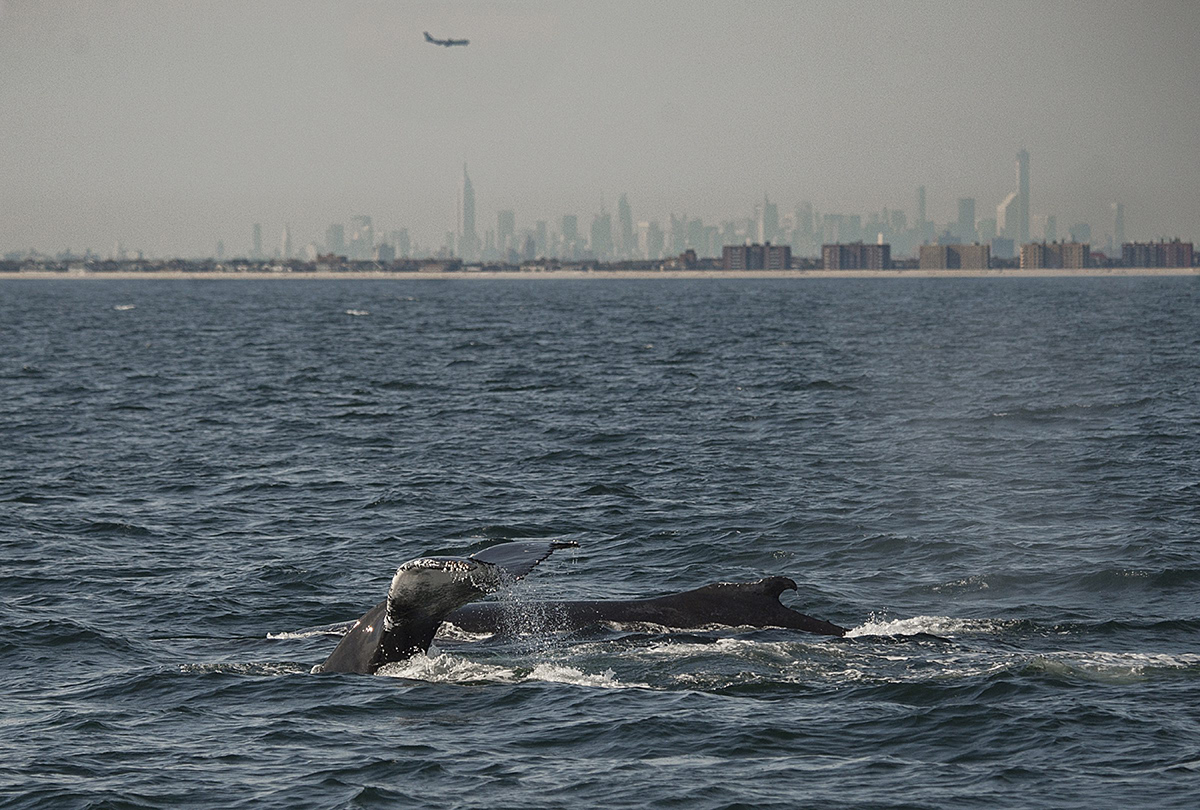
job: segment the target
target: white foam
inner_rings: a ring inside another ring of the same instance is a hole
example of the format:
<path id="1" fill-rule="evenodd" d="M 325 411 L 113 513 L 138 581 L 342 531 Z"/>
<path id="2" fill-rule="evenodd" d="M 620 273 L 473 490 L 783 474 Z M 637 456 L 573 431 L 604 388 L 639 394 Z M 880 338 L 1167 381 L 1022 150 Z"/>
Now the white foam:
<path id="1" fill-rule="evenodd" d="M 352 316 L 360 317 L 365 316 L 369 316 L 370 312 L 367 310 L 353 309 L 345 310 L 345 314 Z"/>
<path id="2" fill-rule="evenodd" d="M 704 655 L 718 655 L 726 657 L 739 657 L 776 658 L 782 661 L 792 661 L 828 638 L 815 636 L 811 638 L 782 641 L 762 641 L 732 638 L 720 638 L 710 643 L 682 641 L 665 641 L 650 644 L 636 651 L 637 656 L 655 659 L 673 659 Z"/>
<path id="3" fill-rule="evenodd" d="M 180 665 L 179 671 L 184 674 L 209 674 L 218 673 L 257 676 L 275 676 L 299 674 L 313 671 L 300 664 L 288 662 L 245 663 L 228 662 L 224 663 L 196 663 Z"/>
<path id="4" fill-rule="evenodd" d="M 430 655 L 426 654 L 417 654 L 403 661 L 387 663 L 375 673 L 380 676 L 441 683 L 466 683 L 483 681 L 505 683 L 515 683 L 518 679 L 515 670 L 506 667 L 483 664 L 469 659 L 447 654 Z"/>
<path id="5" fill-rule="evenodd" d="M 447 621 L 443 621 L 437 631 L 435 638 L 439 640 L 462 642 L 474 642 L 490 639 L 494 634 L 485 632 L 479 633 L 468 631 L 458 627 L 451 622 Z"/>
<path id="6" fill-rule="evenodd" d="M 990 587 L 986 580 L 980 576 L 976 575 L 932 587 L 933 592 L 961 591 L 966 590 L 988 590 Z"/>
<path id="7" fill-rule="evenodd" d="M 267 633 L 266 638 L 274 640 L 300 639 L 328 635 L 344 635 L 357 625 L 357 620 L 345 622 L 341 622 L 293 631 L 284 631 L 272 633 Z"/>
<path id="8" fill-rule="evenodd" d="M 510 684 L 526 682 L 549 682 L 601 688 L 648 688 L 646 684 L 628 684 L 620 682 L 611 668 L 595 675 L 574 667 L 552 662 L 542 662 L 523 672 L 521 668 L 483 663 L 447 653 L 435 655 L 419 654 L 404 661 L 386 664 L 375 673 L 380 676 L 440 683 L 468 683 L 485 682 Z"/>
<path id="9" fill-rule="evenodd" d="M 934 616 L 918 616 L 906 619 L 888 620 L 872 616 L 867 622 L 846 632 L 846 637 L 877 636 L 910 636 L 924 633 L 946 637 L 965 635 L 994 633 L 1003 629 L 1006 623 L 995 620 L 981 620 Z"/>
<path id="10" fill-rule="evenodd" d="M 114 306 L 114 310 L 119 311 L 127 311 L 135 309 L 137 305 L 129 304 L 122 304 Z"/>
<path id="11" fill-rule="evenodd" d="M 603 688 L 618 688 L 635 687 L 648 688 L 648 684 L 625 684 L 618 681 L 612 669 L 607 669 L 603 672 L 598 674 L 588 674 L 576 668 L 559 664 L 543 663 L 535 666 L 526 679 L 531 680 Z"/>
<path id="12" fill-rule="evenodd" d="M 741 633 L 752 632 L 764 629 L 771 629 L 770 626 L 746 625 L 732 625 L 712 623 L 686 628 L 674 627 L 651 622 L 626 622 L 604 621 L 603 626 L 615 632 L 657 634 L 663 635 L 674 633 L 714 633 L 718 632 Z"/>
<path id="13" fill-rule="evenodd" d="M 1173 654 L 1094 651 L 1059 651 L 1035 656 L 1030 660 L 1030 666 L 1053 675 L 1077 677 L 1095 681 L 1111 683 L 1126 683 L 1144 680 L 1150 672 L 1165 670 L 1185 670 L 1200 667 L 1200 654 Z"/>

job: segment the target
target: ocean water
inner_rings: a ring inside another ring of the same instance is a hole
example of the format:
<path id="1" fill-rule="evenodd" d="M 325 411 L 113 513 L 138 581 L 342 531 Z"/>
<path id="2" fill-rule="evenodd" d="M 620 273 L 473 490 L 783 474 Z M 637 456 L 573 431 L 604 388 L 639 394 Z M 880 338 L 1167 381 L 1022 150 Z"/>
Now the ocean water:
<path id="1" fill-rule="evenodd" d="M 1196 278 L 675 281 L 0 281 L 0 806 L 18 808 L 1058 807 L 1196 807 L 1200 802 L 1200 289 Z M 854 629 L 846 639 L 751 627 L 674 634 L 613 626 L 567 636 L 550 628 L 512 640 L 442 635 L 430 653 L 371 676 L 310 674 L 338 642 L 329 625 L 354 619 L 383 596 L 396 565 L 427 552 L 457 552 L 506 538 L 575 539 L 579 550 L 556 553 L 505 599 L 635 597 L 784 573 L 800 583 L 785 604 Z"/>

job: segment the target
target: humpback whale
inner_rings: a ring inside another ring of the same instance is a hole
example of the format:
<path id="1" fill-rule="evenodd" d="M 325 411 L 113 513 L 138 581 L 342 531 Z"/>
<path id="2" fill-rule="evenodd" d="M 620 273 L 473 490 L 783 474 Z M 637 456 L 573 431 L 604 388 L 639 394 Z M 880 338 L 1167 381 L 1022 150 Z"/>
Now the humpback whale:
<path id="1" fill-rule="evenodd" d="M 426 652 L 444 618 L 455 609 L 523 577 L 556 549 L 578 545 L 568 541 L 526 541 L 495 545 L 465 557 L 421 557 L 400 565 L 390 584 L 387 598 L 368 611 L 354 624 L 324 663 L 314 668 L 315 672 L 373 673 L 386 663 L 404 660 L 419 652 Z"/>
<path id="2" fill-rule="evenodd" d="M 844 636 L 846 628 L 794 611 L 779 602 L 783 590 L 798 590 L 795 581 L 778 575 L 747 583 L 717 583 L 681 593 L 644 599 L 620 600 L 537 601 L 514 606 L 500 603 L 471 603 L 525 576 L 557 549 L 578 546 L 571 541 L 524 541 L 497 544 L 466 557 L 420 557 L 398 567 L 386 598 L 357 620 L 326 660 L 312 671 L 372 674 L 388 662 L 401 661 L 428 649 L 444 620 L 467 632 L 506 633 L 514 624 L 514 613 L 528 609 L 548 618 L 557 630 L 578 630 L 606 623 L 654 625 L 676 629 L 700 629 L 716 625 L 790 628 L 823 635 Z"/>
<path id="3" fill-rule="evenodd" d="M 658 625 L 674 629 L 700 629 L 716 625 L 790 628 L 823 635 L 845 636 L 846 628 L 800 613 L 781 604 L 778 599 L 784 590 L 797 590 L 796 582 L 786 577 L 773 576 L 747 583 L 716 583 L 685 592 L 653 598 L 628 600 L 540 601 L 514 606 L 494 602 L 467 604 L 450 613 L 446 620 L 461 630 L 479 633 L 505 633 L 513 624 L 513 610 L 534 609 L 558 630 L 579 630 L 605 623 Z"/>

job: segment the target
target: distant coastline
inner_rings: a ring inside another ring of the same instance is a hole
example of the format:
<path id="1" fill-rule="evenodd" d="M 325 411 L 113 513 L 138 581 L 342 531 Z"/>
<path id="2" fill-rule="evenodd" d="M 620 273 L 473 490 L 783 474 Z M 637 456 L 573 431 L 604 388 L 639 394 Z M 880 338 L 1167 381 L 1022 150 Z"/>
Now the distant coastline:
<path id="1" fill-rule="evenodd" d="M 552 280 L 588 279 L 592 280 L 613 279 L 822 279 L 1005 278 L 1082 277 L 1200 276 L 1200 267 L 1163 268 L 1100 267 L 1075 269 L 1020 269 L 1012 268 L 927 270 L 915 269 L 875 270 L 763 270 L 741 271 L 672 269 L 666 270 L 551 269 L 477 270 L 369 271 L 359 270 L 283 271 L 193 270 L 162 269 L 98 271 L 76 269 L 0 272 L 0 280 L 39 279 L 84 280 L 122 280 L 145 279 L 170 280 L 437 280 L 468 279 L 503 280 L 537 279 Z"/>

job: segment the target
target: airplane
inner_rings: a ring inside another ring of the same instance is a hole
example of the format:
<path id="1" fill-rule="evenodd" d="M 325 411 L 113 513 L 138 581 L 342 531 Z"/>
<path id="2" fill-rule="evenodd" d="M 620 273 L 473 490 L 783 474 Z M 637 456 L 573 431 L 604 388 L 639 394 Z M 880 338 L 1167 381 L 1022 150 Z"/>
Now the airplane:
<path id="1" fill-rule="evenodd" d="M 465 46 L 469 44 L 469 40 L 465 39 L 437 39 L 432 37 L 428 32 L 424 32 L 425 41 L 430 43 L 447 47 L 456 46 Z"/>

